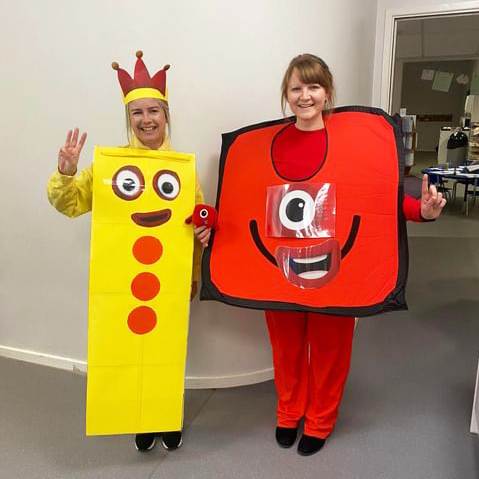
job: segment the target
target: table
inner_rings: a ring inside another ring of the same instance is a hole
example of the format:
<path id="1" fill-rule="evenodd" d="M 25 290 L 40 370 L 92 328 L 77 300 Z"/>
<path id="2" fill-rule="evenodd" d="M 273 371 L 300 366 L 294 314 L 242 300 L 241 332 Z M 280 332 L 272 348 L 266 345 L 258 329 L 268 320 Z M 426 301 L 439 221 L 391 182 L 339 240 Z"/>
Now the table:
<path id="1" fill-rule="evenodd" d="M 452 168 L 430 167 L 423 169 L 421 172 L 426 174 L 430 177 L 434 175 L 438 176 L 440 178 L 455 180 L 453 188 L 453 197 L 455 198 L 456 187 L 458 182 L 465 185 L 464 196 L 465 214 L 468 215 L 469 207 L 468 197 L 470 184 L 473 188 L 472 192 L 473 200 L 473 207 L 475 204 L 476 194 L 479 194 L 478 188 L 479 186 L 479 173 L 468 173 L 463 170 L 468 167 L 460 166 L 461 167 Z"/>

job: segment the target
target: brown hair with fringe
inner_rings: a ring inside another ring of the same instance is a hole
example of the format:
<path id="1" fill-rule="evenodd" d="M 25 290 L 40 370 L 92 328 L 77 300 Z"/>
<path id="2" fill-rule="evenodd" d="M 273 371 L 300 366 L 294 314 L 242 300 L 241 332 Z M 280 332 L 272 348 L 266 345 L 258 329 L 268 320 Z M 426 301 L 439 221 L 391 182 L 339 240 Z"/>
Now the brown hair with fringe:
<path id="1" fill-rule="evenodd" d="M 327 64 L 321 58 L 311 54 L 301 54 L 292 59 L 284 75 L 281 87 L 281 105 L 283 114 L 286 115 L 288 85 L 294 69 L 296 69 L 299 79 L 306 84 L 319 84 L 325 89 L 328 100 L 328 109 L 332 108 L 335 97 L 335 88 L 332 74 Z"/>

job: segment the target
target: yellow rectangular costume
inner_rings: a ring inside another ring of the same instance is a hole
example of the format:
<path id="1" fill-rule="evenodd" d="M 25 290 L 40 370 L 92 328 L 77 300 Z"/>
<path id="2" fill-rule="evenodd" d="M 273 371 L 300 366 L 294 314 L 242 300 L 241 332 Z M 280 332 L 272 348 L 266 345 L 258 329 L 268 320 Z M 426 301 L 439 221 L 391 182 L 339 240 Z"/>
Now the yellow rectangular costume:
<path id="1" fill-rule="evenodd" d="M 134 433 L 182 430 L 184 381 L 193 249 L 193 229 L 184 221 L 192 213 L 195 203 L 195 155 L 169 151 L 122 148 L 96 147 L 93 171 L 93 194 L 89 304 L 87 412 L 87 435 Z"/>

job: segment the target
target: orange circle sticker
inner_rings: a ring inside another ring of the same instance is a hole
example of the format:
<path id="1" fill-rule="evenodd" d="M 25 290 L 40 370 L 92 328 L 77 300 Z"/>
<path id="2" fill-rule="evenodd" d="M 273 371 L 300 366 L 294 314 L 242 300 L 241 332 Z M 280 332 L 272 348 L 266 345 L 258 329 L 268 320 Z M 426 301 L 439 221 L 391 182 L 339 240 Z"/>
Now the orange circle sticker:
<path id="1" fill-rule="evenodd" d="M 163 249 L 161 242 L 156 238 L 152 236 L 143 236 L 136 240 L 133 246 L 133 254 L 136 260 L 143 264 L 152 264 L 156 262 L 160 259 L 162 255 Z"/>
<path id="2" fill-rule="evenodd" d="M 134 296 L 138 299 L 144 301 L 148 301 L 156 297 L 160 290 L 160 282 L 158 278 L 153 274 L 148 272 L 142 272 L 137 275 L 133 280 L 131 284 L 131 291 Z"/>
<path id="3" fill-rule="evenodd" d="M 157 320 L 155 311 L 151 308 L 146 306 L 140 306 L 131 311 L 128 317 L 128 325 L 130 329 L 133 333 L 141 335 L 148 333 L 152 331 L 156 325 Z"/>

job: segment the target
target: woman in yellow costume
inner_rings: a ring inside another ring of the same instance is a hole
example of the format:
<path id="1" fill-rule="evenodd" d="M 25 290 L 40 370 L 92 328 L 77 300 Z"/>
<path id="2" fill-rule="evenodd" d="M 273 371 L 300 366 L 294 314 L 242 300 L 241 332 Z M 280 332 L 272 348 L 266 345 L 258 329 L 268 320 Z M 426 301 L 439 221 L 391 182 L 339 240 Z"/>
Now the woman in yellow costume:
<path id="1" fill-rule="evenodd" d="M 123 91 L 126 108 L 129 143 L 128 148 L 159 150 L 172 150 L 169 138 L 169 126 L 170 120 L 166 86 L 166 72 L 170 66 L 168 64 L 151 78 L 142 59 L 142 52 L 138 52 L 134 78 L 116 64 L 112 64 L 113 69 L 117 70 L 119 81 Z M 77 174 L 79 158 L 87 137 L 86 133 L 79 134 L 79 130 L 76 128 L 67 132 L 66 139 L 58 154 L 58 169 L 51 177 L 48 184 L 48 198 L 52 205 L 61 213 L 69 217 L 75 217 L 90 211 L 92 207 L 92 189 L 93 177 L 91 165 Z M 191 297 L 196 294 L 200 273 L 201 248 L 195 242 L 193 262 Z M 182 431 L 162 432 L 162 444 L 167 450 L 177 449 L 182 443 Z M 142 433 L 135 436 L 135 446 L 139 451 L 151 450 L 155 444 L 155 433 Z M 196 177 L 195 203 L 204 203 L 203 193 Z"/>

